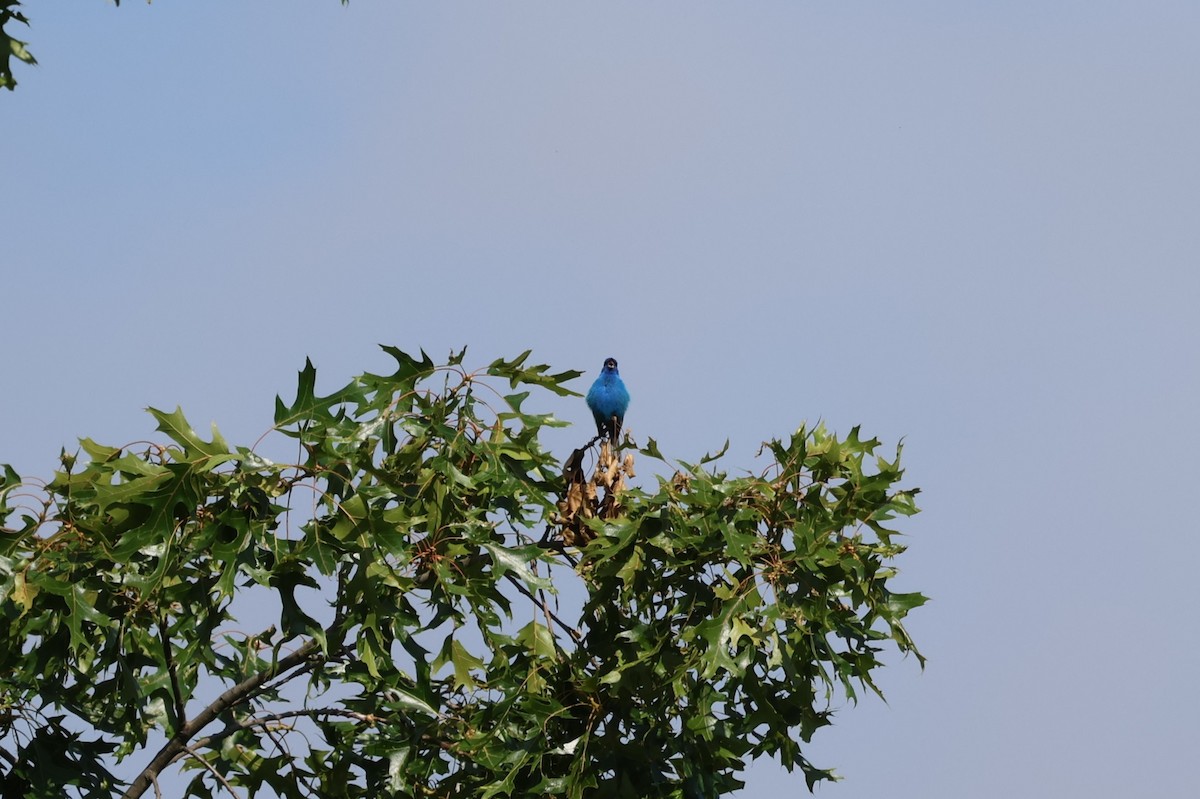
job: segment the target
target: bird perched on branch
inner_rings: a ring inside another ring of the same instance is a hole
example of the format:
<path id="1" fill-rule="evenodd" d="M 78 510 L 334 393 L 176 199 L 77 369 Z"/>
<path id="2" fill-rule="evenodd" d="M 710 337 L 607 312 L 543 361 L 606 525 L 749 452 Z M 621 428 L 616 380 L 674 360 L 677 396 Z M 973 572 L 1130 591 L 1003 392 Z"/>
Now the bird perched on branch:
<path id="1" fill-rule="evenodd" d="M 630 396 L 619 374 L 617 361 L 610 356 L 605 361 L 600 374 L 591 387 L 586 397 L 587 404 L 593 414 L 599 435 L 606 436 L 615 444 L 622 428 L 624 417 L 630 401 Z"/>

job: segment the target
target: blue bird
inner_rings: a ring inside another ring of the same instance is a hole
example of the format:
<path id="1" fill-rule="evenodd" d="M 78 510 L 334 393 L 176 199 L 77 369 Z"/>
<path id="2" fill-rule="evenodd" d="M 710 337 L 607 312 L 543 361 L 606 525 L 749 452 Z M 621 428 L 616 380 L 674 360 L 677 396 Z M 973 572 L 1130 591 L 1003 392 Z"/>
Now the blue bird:
<path id="1" fill-rule="evenodd" d="M 591 387 L 586 397 L 586 402 L 593 415 L 599 435 L 608 437 L 610 441 L 616 443 L 622 427 L 625 414 L 630 401 L 630 396 L 619 374 L 617 361 L 610 357 L 605 360 L 601 373 Z"/>

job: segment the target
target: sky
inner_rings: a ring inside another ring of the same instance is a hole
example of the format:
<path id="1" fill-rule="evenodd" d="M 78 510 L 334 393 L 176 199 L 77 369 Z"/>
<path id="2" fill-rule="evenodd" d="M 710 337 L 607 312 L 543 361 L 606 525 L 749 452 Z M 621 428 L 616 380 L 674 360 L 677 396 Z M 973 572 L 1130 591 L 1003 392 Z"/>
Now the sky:
<path id="1" fill-rule="evenodd" d="M 49 476 L 59 451 L 84 435 L 112 445 L 157 436 L 144 407 L 183 408 L 200 430 L 215 421 L 230 443 L 250 444 L 270 426 L 275 394 L 289 395 L 307 355 L 326 389 L 389 363 L 378 343 L 442 355 L 465 344 L 474 366 L 527 350 L 556 370 L 582 369 L 581 392 L 612 354 L 633 396 L 626 427 L 689 461 L 730 441 L 729 467 L 752 468 L 759 442 L 821 419 L 843 434 L 856 424 L 891 447 L 903 439 L 907 484 L 922 489 L 895 587 L 932 597 L 907 626 L 930 662 L 897 659 L 877 678 L 888 698 L 842 708 L 807 756 L 845 778 L 817 789 L 827 799 L 1192 796 L 1194 750 L 1200 739 L 1200 626 L 1192 583 L 1200 553 L 1194 516 L 1200 329 L 1200 5 L 1191 2 L 719 3 L 407 2 L 308 0 L 29 3 L 26 38 L 40 65 L 17 65 L 18 91 L 0 96 L 5 212 L 1 224 L 0 458 L 27 476 Z M 750 769 L 743 797 L 804 795 L 804 779 L 764 760 Z M 588 429 L 583 399 L 565 398 L 546 409 Z"/>

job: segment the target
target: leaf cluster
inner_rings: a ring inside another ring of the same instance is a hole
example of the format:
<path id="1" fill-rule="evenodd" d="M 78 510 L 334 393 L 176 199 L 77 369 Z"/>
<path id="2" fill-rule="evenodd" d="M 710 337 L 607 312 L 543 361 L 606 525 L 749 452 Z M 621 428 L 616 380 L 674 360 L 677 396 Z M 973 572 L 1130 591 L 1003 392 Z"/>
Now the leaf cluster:
<path id="1" fill-rule="evenodd" d="M 396 367 L 388 374 L 364 374 L 331 394 L 320 395 L 311 362 L 301 371 L 294 399 L 276 399 L 273 431 L 292 440 L 297 457 L 285 464 L 194 430 L 181 411 L 150 410 L 168 443 L 108 447 L 87 439 L 45 486 L 25 481 L 5 466 L 0 484 L 0 770 L 8 786 L 29 797 L 146 795 L 167 769 L 183 769 L 187 796 L 374 797 L 715 797 L 731 791 L 748 759 L 767 754 L 803 772 L 810 786 L 833 774 L 808 762 L 801 749 L 843 698 L 878 689 L 873 677 L 884 645 L 917 653 L 901 621 L 924 597 L 890 591 L 891 561 L 903 551 L 891 522 L 916 511 L 912 489 L 899 489 L 900 462 L 875 456 L 879 442 L 806 428 L 763 447 L 769 464 L 760 474 L 730 477 L 706 458 L 644 488 L 623 488 L 618 505 L 575 522 L 588 535 L 564 542 L 561 509 L 572 484 L 539 435 L 562 422 L 526 406 L 575 393 L 565 385 L 580 375 L 527 364 L 529 353 L 468 372 L 460 351 L 441 364 L 385 346 Z M 114 777 L 114 762 L 133 762 L 133 780 Z M 639 454 L 662 459 L 652 439 Z"/>

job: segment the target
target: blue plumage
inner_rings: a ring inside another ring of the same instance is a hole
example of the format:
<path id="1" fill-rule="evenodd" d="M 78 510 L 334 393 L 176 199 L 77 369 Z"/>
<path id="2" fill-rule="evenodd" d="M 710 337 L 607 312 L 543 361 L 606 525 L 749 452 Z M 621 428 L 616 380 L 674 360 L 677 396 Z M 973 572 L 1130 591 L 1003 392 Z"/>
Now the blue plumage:
<path id="1" fill-rule="evenodd" d="M 616 442 L 622 428 L 624 417 L 630 401 L 630 396 L 619 374 L 617 361 L 610 357 L 605 360 L 601 373 L 591 387 L 586 397 L 586 402 L 594 417 L 599 435 L 606 435 L 611 442 Z"/>

